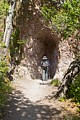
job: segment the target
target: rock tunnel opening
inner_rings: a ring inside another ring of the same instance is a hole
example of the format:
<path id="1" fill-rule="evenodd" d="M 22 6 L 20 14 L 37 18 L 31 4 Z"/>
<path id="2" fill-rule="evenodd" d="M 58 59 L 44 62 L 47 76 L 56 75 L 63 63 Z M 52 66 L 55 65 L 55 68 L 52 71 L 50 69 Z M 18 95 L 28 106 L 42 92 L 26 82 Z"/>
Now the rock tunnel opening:
<path id="1" fill-rule="evenodd" d="M 49 67 L 50 71 L 50 76 L 48 77 L 53 78 L 56 72 L 57 67 L 58 63 L 58 49 L 57 42 L 52 39 L 51 40 L 51 36 L 50 38 L 46 37 L 44 38 L 46 39 L 42 40 L 43 48 L 44 46 L 44 51 L 42 51 L 41 60 L 43 56 L 46 55 L 48 59 L 50 64 L 50 69 Z"/>
<path id="2" fill-rule="evenodd" d="M 30 72 L 32 78 L 35 79 L 40 79 L 41 77 L 42 72 L 41 65 L 41 61 L 43 56 L 46 55 L 50 63 L 50 78 L 53 78 L 56 72 L 58 63 L 58 40 L 53 37 L 55 36 L 51 36 L 50 34 L 50 36 L 46 34 L 47 35 L 40 35 L 36 38 L 32 38 L 32 47 L 29 49 L 28 50 L 26 54 L 27 56 L 27 62 L 28 60 L 27 64 L 28 62 L 27 66 Z"/>

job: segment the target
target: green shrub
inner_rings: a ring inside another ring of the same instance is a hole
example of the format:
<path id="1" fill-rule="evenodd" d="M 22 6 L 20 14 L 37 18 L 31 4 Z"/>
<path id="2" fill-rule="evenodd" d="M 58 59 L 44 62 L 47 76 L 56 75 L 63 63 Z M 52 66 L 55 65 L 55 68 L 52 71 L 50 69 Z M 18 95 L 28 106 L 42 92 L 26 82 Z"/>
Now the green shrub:
<path id="1" fill-rule="evenodd" d="M 78 115 L 74 115 L 70 114 L 71 115 L 66 115 L 64 119 L 65 120 L 80 120 L 80 117 Z"/>
<path id="2" fill-rule="evenodd" d="M 80 103 L 80 72 L 73 82 L 70 87 L 68 94 L 69 96 L 74 98 L 75 101 Z"/>
<path id="3" fill-rule="evenodd" d="M 51 82 L 51 84 L 55 86 L 59 86 L 60 85 L 60 81 L 57 79 L 53 79 Z"/>
<path id="4" fill-rule="evenodd" d="M 0 0 L 0 19 L 7 14 L 9 7 L 8 2 L 6 0 L 4 3 L 4 0 Z"/>
<path id="5" fill-rule="evenodd" d="M 1 61 L 0 59 L 0 118 L 2 115 L 2 111 L 5 106 L 7 98 L 7 96 L 9 92 L 10 91 L 11 91 L 10 87 L 10 83 L 8 77 L 7 79 L 8 66 L 5 60 L 6 59 L 2 59 Z"/>
<path id="6" fill-rule="evenodd" d="M 73 1 L 69 0 L 67 0 L 63 3 L 65 4 L 62 4 L 58 9 L 58 5 L 56 9 L 55 5 L 52 4 L 52 0 L 51 2 L 45 2 L 45 3 L 41 8 L 42 15 L 44 16 L 45 20 L 47 20 L 49 24 L 48 24 L 50 28 L 52 26 L 53 31 L 58 33 L 62 35 L 62 37 L 66 38 L 72 36 L 72 34 L 77 30 L 75 29 L 79 29 L 80 23 L 80 0 L 71 0 Z"/>
<path id="7" fill-rule="evenodd" d="M 64 102 L 66 99 L 66 97 L 60 97 L 59 100 L 60 102 Z"/>
<path id="8" fill-rule="evenodd" d="M 0 117 L 1 119 L 2 115 L 5 105 L 7 101 L 7 96 L 9 92 L 10 90 L 11 92 L 10 82 L 7 76 L 7 72 L 9 71 L 9 66 L 7 62 L 7 60 L 5 56 L 5 44 L 3 44 L 0 40 Z"/>

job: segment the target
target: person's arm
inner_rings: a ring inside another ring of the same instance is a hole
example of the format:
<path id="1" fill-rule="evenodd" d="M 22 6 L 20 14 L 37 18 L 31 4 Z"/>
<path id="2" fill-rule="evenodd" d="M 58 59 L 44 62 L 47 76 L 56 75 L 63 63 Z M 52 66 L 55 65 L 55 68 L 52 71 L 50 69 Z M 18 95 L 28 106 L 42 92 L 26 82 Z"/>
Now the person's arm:
<path id="1" fill-rule="evenodd" d="M 41 68 L 43 64 L 43 61 L 41 61 Z"/>
<path id="2" fill-rule="evenodd" d="M 48 59 L 48 66 L 50 66 L 50 63 Z"/>

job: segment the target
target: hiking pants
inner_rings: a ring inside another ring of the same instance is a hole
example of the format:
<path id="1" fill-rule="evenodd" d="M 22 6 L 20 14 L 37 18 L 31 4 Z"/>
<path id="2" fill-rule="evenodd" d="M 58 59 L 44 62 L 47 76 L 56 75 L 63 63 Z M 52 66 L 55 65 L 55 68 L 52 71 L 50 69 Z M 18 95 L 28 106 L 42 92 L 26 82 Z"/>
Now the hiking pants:
<path id="1" fill-rule="evenodd" d="M 49 76 L 49 67 L 44 67 L 42 70 L 42 78 L 43 82 L 44 80 L 48 80 Z"/>

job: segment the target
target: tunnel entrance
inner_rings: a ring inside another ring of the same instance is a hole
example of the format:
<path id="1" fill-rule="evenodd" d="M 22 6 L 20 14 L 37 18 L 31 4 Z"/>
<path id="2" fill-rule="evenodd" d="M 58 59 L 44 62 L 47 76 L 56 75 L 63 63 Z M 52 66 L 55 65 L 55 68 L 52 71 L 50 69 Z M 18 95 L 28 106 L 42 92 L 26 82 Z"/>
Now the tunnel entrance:
<path id="1" fill-rule="evenodd" d="M 54 76 L 56 72 L 58 61 L 58 50 L 57 45 L 54 41 L 49 39 L 49 38 L 46 37 L 44 41 L 43 42 L 44 47 L 45 49 L 43 53 L 45 54 L 41 54 L 43 55 L 41 56 L 46 55 L 49 61 L 50 65 L 49 69 L 50 71 L 50 78 L 52 79 Z"/>
<path id="2" fill-rule="evenodd" d="M 30 40 L 29 41 L 28 45 L 32 47 L 29 47 L 29 50 L 28 48 L 26 52 L 27 62 L 28 64 L 27 65 L 28 69 L 30 72 L 32 78 L 35 79 L 40 79 L 41 77 L 42 72 L 41 67 L 41 61 L 43 56 L 46 55 L 50 63 L 50 78 L 53 78 L 56 72 L 58 63 L 58 40 L 54 35 L 49 33 L 50 34 L 43 32 L 41 32 L 43 33 L 38 35 L 38 37 L 36 34 L 37 37 L 32 36 Z"/>

